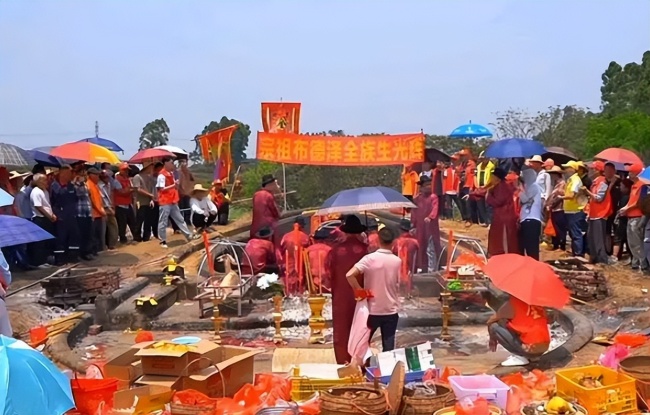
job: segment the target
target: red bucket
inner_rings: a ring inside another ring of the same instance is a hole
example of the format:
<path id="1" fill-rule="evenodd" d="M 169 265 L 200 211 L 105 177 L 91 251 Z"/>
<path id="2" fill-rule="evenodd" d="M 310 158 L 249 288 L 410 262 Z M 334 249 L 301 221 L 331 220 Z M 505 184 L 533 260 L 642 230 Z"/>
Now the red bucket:
<path id="1" fill-rule="evenodd" d="M 102 379 L 78 379 L 71 380 L 71 386 L 77 410 L 85 415 L 95 415 L 103 402 L 105 407 L 109 408 L 113 408 L 113 398 L 114 394 L 118 389 L 119 380 L 114 378 Z"/>

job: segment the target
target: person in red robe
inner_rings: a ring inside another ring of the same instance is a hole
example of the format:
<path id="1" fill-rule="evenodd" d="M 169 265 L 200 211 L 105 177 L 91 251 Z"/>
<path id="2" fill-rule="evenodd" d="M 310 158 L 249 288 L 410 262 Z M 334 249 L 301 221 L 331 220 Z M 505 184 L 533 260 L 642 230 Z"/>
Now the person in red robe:
<path id="1" fill-rule="evenodd" d="M 295 223 L 299 229 L 288 232 L 282 237 L 280 245 L 280 253 L 282 260 L 281 265 L 284 269 L 284 274 L 285 284 L 288 294 L 298 294 L 303 287 L 303 282 L 301 278 L 304 276 L 304 269 L 299 269 L 299 267 L 304 267 L 304 261 L 302 260 L 303 250 L 310 245 L 310 238 L 304 231 L 306 224 L 306 219 L 300 216 L 295 219 Z"/>
<path id="2" fill-rule="evenodd" d="M 315 285 L 318 290 L 327 293 L 331 292 L 331 265 L 328 261 L 331 259 L 330 254 L 332 247 L 328 242 L 330 238 L 331 232 L 328 228 L 321 228 L 316 231 L 313 238 L 315 242 L 306 249 L 309 260 L 311 273 Z"/>
<path id="3" fill-rule="evenodd" d="M 379 224 L 377 219 L 373 217 L 374 218 L 367 218 L 366 225 L 368 230 L 367 230 L 366 234 L 368 246 L 368 253 L 374 252 L 380 248 L 379 243 L 379 238 L 378 234 L 379 228 Z"/>
<path id="4" fill-rule="evenodd" d="M 506 181 L 507 173 L 502 168 L 496 168 L 493 172 L 486 196 L 486 203 L 493 208 L 493 220 L 490 227 L 488 235 L 488 256 L 498 255 L 506 253 L 519 253 L 518 242 L 518 216 L 515 210 L 514 200 L 515 196 L 515 187 Z"/>
<path id="5" fill-rule="evenodd" d="M 415 228 L 415 234 L 419 247 L 417 259 L 418 268 L 425 272 L 436 271 L 436 261 L 439 259 L 441 251 L 441 245 L 438 213 L 439 213 L 438 205 L 439 201 L 437 196 L 432 191 L 431 180 L 426 177 L 422 177 L 419 183 L 420 187 L 420 191 L 414 202 L 417 206 L 412 215 L 413 224 Z"/>
<path id="6" fill-rule="evenodd" d="M 278 256 L 274 245 L 272 241 L 273 233 L 272 229 L 267 226 L 259 230 L 255 236 L 255 238 L 250 239 L 245 246 L 245 251 L 249 258 L 253 274 L 264 273 L 278 273 L 279 271 L 277 260 Z M 243 268 L 247 268 L 245 263 Z"/>
<path id="7" fill-rule="evenodd" d="M 255 193 L 252 200 L 253 210 L 252 222 L 250 232 L 250 239 L 254 238 L 257 233 L 264 227 L 269 226 L 274 233 L 273 241 L 278 249 L 280 245 L 279 236 L 276 231 L 277 224 L 280 217 L 280 212 L 275 200 L 275 194 L 280 191 L 277 181 L 273 175 L 264 175 L 262 179 L 262 188 Z"/>
<path id="8" fill-rule="evenodd" d="M 363 233 L 366 229 L 357 215 L 348 215 L 339 229 L 343 234 L 343 238 L 338 240 L 332 247 L 327 260 L 330 265 L 331 276 L 332 310 L 333 340 L 335 356 L 338 364 L 345 364 L 351 361 L 347 348 L 356 305 L 356 301 L 354 292 L 346 277 L 347 272 L 368 252 L 368 246 L 363 241 Z M 358 283 L 363 284 L 362 277 Z"/>
<path id="9" fill-rule="evenodd" d="M 416 271 L 416 261 L 419 249 L 419 245 L 417 240 L 411 233 L 412 225 L 410 220 L 406 219 L 402 219 L 399 224 L 399 226 L 401 233 L 394 241 L 392 251 L 395 255 L 399 256 L 402 261 L 402 268 L 400 272 L 400 287 L 410 296 L 412 285 L 412 276 Z"/>

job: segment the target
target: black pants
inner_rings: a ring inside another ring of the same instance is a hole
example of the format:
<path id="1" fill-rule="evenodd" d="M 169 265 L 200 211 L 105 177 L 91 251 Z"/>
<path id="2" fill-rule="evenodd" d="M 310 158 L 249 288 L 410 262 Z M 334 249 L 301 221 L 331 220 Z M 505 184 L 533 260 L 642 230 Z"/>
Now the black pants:
<path id="1" fill-rule="evenodd" d="M 56 236 L 54 252 L 55 260 L 57 265 L 62 265 L 68 262 L 77 262 L 80 251 L 81 240 L 82 241 L 78 222 L 75 216 L 68 215 L 66 216 L 58 217 L 56 222 L 54 224 Z"/>
<path id="2" fill-rule="evenodd" d="M 525 350 L 519 334 L 506 327 L 505 323 L 501 322 L 495 323 L 488 326 L 488 331 L 491 337 L 494 339 L 509 352 L 517 356 L 524 357 L 528 359 L 540 357 L 542 354 L 531 354 Z"/>
<path id="3" fill-rule="evenodd" d="M 93 222 L 91 217 L 77 217 L 77 224 L 79 231 L 79 237 L 81 242 L 79 251 L 80 255 L 85 256 L 91 254 L 95 254 L 94 249 L 91 243 L 93 232 Z"/>
<path id="4" fill-rule="evenodd" d="M 217 224 L 220 225 L 227 225 L 228 223 L 229 211 L 229 203 L 223 203 L 218 209 L 217 220 Z"/>
<path id="5" fill-rule="evenodd" d="M 462 217 L 464 219 L 465 217 L 463 213 L 464 212 L 459 196 L 456 194 L 446 194 L 445 197 L 447 209 L 447 215 L 446 215 L 449 219 L 453 219 L 453 207 L 454 203 L 457 206 Z"/>
<path id="6" fill-rule="evenodd" d="M 597 263 L 608 264 L 608 257 L 606 244 L 607 242 L 606 236 L 607 228 L 607 219 L 596 219 L 588 221 L 587 240 L 590 263 Z"/>
<path id="7" fill-rule="evenodd" d="M 117 206 L 115 210 L 115 214 L 118 226 L 118 234 L 120 242 L 125 243 L 127 242 L 126 231 L 127 225 L 134 238 L 138 236 L 135 225 L 135 215 L 133 210 L 131 207 L 127 208 Z"/>
<path id="8" fill-rule="evenodd" d="M 39 266 L 45 264 L 47 261 L 48 256 L 52 255 L 53 249 L 53 240 L 50 239 L 41 241 L 28 244 L 28 256 L 32 266 Z M 54 224 L 48 219 L 44 217 L 34 217 L 32 219 L 33 223 L 37 225 L 52 235 L 56 236 L 55 228 Z"/>
<path id="9" fill-rule="evenodd" d="M 152 209 L 152 233 L 154 237 L 158 239 L 158 231 L 159 211 L 159 204 L 155 201 L 154 206 Z"/>
<path id="10" fill-rule="evenodd" d="M 469 205 L 469 199 L 465 196 L 469 196 L 469 188 L 462 188 L 458 196 L 459 202 L 459 206 L 461 213 L 462 219 L 465 221 L 471 221 L 471 217 Z"/>
<path id="11" fill-rule="evenodd" d="M 470 219 L 473 224 L 477 224 L 482 223 L 478 207 L 478 201 L 475 199 L 471 198 L 467 201 L 467 205 L 469 210 Z"/>
<path id="12" fill-rule="evenodd" d="M 90 254 L 96 255 L 103 250 L 104 244 L 103 237 L 105 233 L 103 229 L 105 225 L 105 218 L 93 218 L 92 220 L 91 233 L 89 246 Z"/>
<path id="13" fill-rule="evenodd" d="M 535 260 L 539 260 L 540 251 L 539 246 L 542 226 L 540 221 L 533 219 L 528 219 L 520 222 L 519 237 L 520 254 L 534 258 Z"/>
<path id="14" fill-rule="evenodd" d="M 156 209 L 148 204 L 141 205 L 137 210 L 135 232 L 134 239 L 137 240 L 148 241 L 151 237 L 152 233 L 157 235 L 157 224 L 158 212 L 154 217 L 154 210 Z"/>
<path id="15" fill-rule="evenodd" d="M 478 197 L 476 200 L 476 205 L 478 212 L 479 221 L 484 224 L 489 225 L 491 222 L 491 213 L 487 205 L 485 197 Z"/>
<path id="16" fill-rule="evenodd" d="M 217 217 L 217 215 L 211 214 L 207 217 L 207 222 L 206 220 L 206 216 L 201 214 L 194 213 L 192 217 L 192 224 L 197 230 L 201 230 L 210 226 L 211 226 Z"/>
<path id="17" fill-rule="evenodd" d="M 372 338 L 377 329 L 381 329 L 382 347 L 382 351 L 385 352 L 394 350 L 395 346 L 395 339 L 399 316 L 398 314 L 393 314 L 391 315 L 370 315 L 367 323 L 368 327 L 371 331 L 370 338 Z"/>
<path id="18" fill-rule="evenodd" d="M 566 243 L 567 237 L 568 227 L 564 211 L 552 211 L 551 214 L 551 218 L 556 235 L 552 238 L 553 248 L 556 249 L 566 250 Z"/>

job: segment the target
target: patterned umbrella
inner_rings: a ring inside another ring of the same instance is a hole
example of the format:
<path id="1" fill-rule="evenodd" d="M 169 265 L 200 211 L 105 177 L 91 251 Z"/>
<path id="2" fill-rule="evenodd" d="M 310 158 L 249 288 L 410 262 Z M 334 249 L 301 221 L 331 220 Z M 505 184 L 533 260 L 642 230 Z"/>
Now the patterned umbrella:
<path id="1" fill-rule="evenodd" d="M 493 136 L 489 129 L 479 124 L 475 124 L 471 123 L 462 125 L 454 129 L 449 135 L 449 137 L 454 138 L 490 138 Z"/>
<path id="2" fill-rule="evenodd" d="M 4 143 L 0 143 L 0 165 L 7 166 L 30 166 L 30 158 L 27 152 L 19 147 L 14 145 Z"/>
<path id="3" fill-rule="evenodd" d="M 96 136 L 89 138 L 84 138 L 78 142 L 87 142 L 101 146 L 106 148 L 112 151 L 119 152 L 123 152 L 123 149 L 116 143 L 110 140 Z"/>
<path id="4" fill-rule="evenodd" d="M 417 208 L 414 204 L 397 191 L 386 187 L 379 186 L 377 187 L 366 187 L 344 190 L 328 198 L 318 210 L 316 214 L 321 215 L 336 213 L 357 212 L 362 212 L 376 210 L 387 210 L 395 208 Z"/>
<path id="5" fill-rule="evenodd" d="M 53 236 L 32 222 L 20 217 L 9 215 L 0 215 L 0 227 L 3 231 L 0 234 L 0 248 L 3 247 L 30 243 L 55 238 Z"/>

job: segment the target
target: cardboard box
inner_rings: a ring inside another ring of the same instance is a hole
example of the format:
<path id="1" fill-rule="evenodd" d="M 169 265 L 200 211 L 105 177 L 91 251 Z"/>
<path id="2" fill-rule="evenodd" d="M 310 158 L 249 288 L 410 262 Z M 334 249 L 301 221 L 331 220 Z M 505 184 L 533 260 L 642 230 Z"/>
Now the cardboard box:
<path id="1" fill-rule="evenodd" d="M 218 348 L 219 356 L 216 362 L 216 368 L 213 366 L 206 368 L 197 373 L 181 378 L 182 385 L 182 389 L 193 389 L 203 393 L 211 398 L 223 397 L 224 393 L 223 381 L 225 381 L 225 396 L 232 397 L 245 383 L 254 383 L 254 356 L 262 352 L 260 350 L 243 347 L 229 346 L 223 346 Z"/>
<path id="2" fill-rule="evenodd" d="M 191 346 L 188 351 L 175 351 L 154 348 L 155 343 L 148 344 L 147 346 L 140 349 L 136 354 L 141 360 L 143 375 L 174 376 L 174 377 L 185 376 L 198 372 L 212 365 L 212 362 L 218 362 L 221 355 L 219 351 L 220 346 L 207 340 L 203 340 Z"/>
<path id="3" fill-rule="evenodd" d="M 144 375 L 134 382 L 136 386 L 152 386 L 163 387 L 172 390 L 182 390 L 182 378 L 178 377 L 170 376 Z"/>
<path id="4" fill-rule="evenodd" d="M 114 409 L 127 409 L 132 408 L 137 396 L 137 403 L 133 415 L 147 415 L 152 412 L 165 409 L 165 405 L 171 401 L 173 392 L 170 388 L 162 386 L 145 386 L 129 390 L 119 391 L 114 394 Z"/>
<path id="5" fill-rule="evenodd" d="M 119 389 L 128 389 L 129 385 L 143 374 L 140 359 L 136 354 L 141 349 L 134 346 L 130 349 L 106 363 L 103 369 L 103 373 L 106 378 L 116 378 L 120 381 L 119 385 Z"/>

